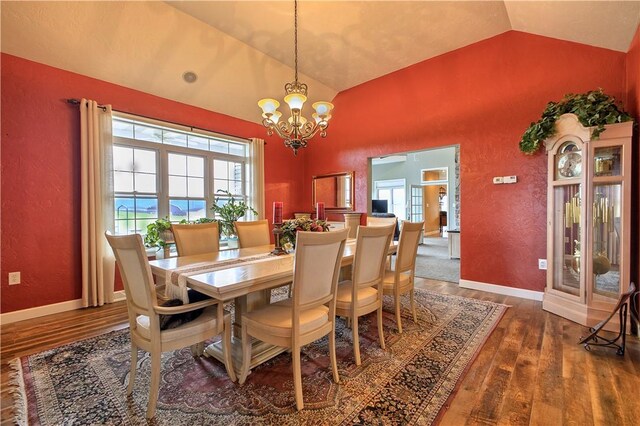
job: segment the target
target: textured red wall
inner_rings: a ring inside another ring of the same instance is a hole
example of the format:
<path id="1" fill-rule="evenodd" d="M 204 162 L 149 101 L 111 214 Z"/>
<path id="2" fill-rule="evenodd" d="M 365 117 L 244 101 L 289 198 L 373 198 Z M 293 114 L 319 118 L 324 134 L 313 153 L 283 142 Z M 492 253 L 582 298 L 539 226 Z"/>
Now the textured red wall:
<path id="1" fill-rule="evenodd" d="M 80 176 L 79 115 L 78 108 L 64 103 L 65 98 L 91 98 L 103 103 L 111 103 L 116 110 L 143 115 L 243 137 L 265 137 L 265 129 L 260 125 L 169 100 L 8 55 L 2 54 L 1 85 L 2 158 L 1 185 L 1 267 L 2 313 L 81 298 L 80 221 Z M 303 152 L 295 162 L 290 151 L 276 139 L 266 138 L 265 159 L 267 216 L 271 216 L 271 203 L 276 199 L 285 203 L 285 216 L 309 205 L 302 203 L 302 184 L 299 177 L 304 171 Z M 8 286 L 8 272 L 21 271 L 21 285 Z"/>
<path id="2" fill-rule="evenodd" d="M 640 26 L 639 26 L 630 46 L 626 59 L 626 80 L 627 84 L 626 101 L 626 109 L 634 116 L 636 123 L 640 123 Z M 634 174 L 633 172 L 634 186 L 635 190 L 632 195 L 632 251 L 636 253 L 637 262 L 632 262 L 631 279 L 637 283 L 640 281 L 640 216 L 640 148 L 638 132 L 637 126 L 634 133 L 634 144 L 633 148 L 635 152 L 633 164 Z"/>
<path id="3" fill-rule="evenodd" d="M 558 100 L 568 92 L 582 92 L 601 87 L 610 94 L 622 100 L 625 92 L 625 54 L 619 52 L 512 31 L 414 65 L 340 93 L 334 101 L 335 112 L 326 140 L 312 141 L 306 159 L 306 176 L 352 170 L 356 172 L 356 209 L 366 212 L 367 186 L 367 158 L 408 151 L 459 144 L 461 165 L 461 279 L 543 291 L 546 273 L 537 269 L 537 258 L 546 258 L 546 154 L 526 156 L 519 152 L 518 141 L 529 123 L 538 119 L 548 100 Z M 518 175 L 518 184 L 492 185 L 492 176 Z"/>

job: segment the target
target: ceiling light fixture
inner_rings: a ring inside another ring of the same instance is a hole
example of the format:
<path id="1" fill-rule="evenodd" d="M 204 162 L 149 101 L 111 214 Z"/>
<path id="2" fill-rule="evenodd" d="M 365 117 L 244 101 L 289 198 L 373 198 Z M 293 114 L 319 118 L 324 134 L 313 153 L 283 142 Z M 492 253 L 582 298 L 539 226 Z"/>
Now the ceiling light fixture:
<path id="1" fill-rule="evenodd" d="M 291 116 L 285 121 L 280 121 L 282 113 L 276 109 L 281 105 L 277 100 L 268 98 L 262 99 L 258 102 L 258 106 L 262 109 L 263 125 L 268 129 L 267 133 L 270 137 L 275 131 L 284 141 L 285 146 L 292 148 L 296 156 L 299 148 L 307 147 L 308 140 L 320 132 L 321 137 L 326 137 L 326 130 L 334 106 L 329 102 L 320 101 L 312 105 L 315 111 L 312 115 L 313 120 L 309 121 L 300 114 L 307 97 L 307 85 L 298 81 L 298 56 L 297 15 L 297 0 L 294 0 L 294 45 L 295 77 L 294 81 L 286 84 L 284 101 L 290 106 Z"/>

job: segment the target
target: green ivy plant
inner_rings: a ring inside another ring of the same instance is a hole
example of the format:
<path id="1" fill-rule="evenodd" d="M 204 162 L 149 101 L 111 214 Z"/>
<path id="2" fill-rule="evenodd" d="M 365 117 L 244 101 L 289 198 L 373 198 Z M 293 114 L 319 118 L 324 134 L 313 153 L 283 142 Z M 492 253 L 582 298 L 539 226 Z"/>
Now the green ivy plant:
<path id="1" fill-rule="evenodd" d="M 243 217 L 250 211 L 257 215 L 257 211 L 244 202 L 244 200 L 235 198 L 229 191 L 221 190 L 216 191 L 222 195 L 215 198 L 213 206 L 211 208 L 214 214 L 220 218 L 218 221 L 220 226 L 220 232 L 228 237 L 235 234 L 234 222 Z"/>
<path id="2" fill-rule="evenodd" d="M 147 225 L 147 233 L 144 238 L 144 242 L 145 246 L 150 247 L 154 247 L 163 248 L 167 245 L 164 240 L 161 236 L 162 232 L 170 230 L 171 224 L 168 217 L 164 218 L 160 218 L 153 222 Z"/>
<path id="3" fill-rule="evenodd" d="M 568 94 L 559 102 L 548 102 L 540 120 L 531 124 L 522 137 L 519 143 L 520 150 L 526 154 L 531 155 L 538 151 L 543 141 L 555 133 L 555 122 L 562 115 L 568 113 L 575 114 L 584 127 L 593 127 L 592 138 L 596 140 L 605 129 L 605 125 L 624 122 L 632 120 L 631 116 L 616 104 L 616 100 L 612 97 L 603 93 L 602 88 L 582 94 Z"/>

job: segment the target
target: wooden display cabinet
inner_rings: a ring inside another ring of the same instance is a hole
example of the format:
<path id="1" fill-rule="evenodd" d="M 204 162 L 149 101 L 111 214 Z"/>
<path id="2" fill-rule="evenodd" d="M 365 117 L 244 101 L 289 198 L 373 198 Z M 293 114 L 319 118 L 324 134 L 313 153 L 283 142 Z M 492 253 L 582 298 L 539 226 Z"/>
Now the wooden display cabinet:
<path id="1" fill-rule="evenodd" d="M 631 193 L 631 152 L 632 122 L 608 125 L 598 139 L 592 139 L 593 128 L 583 127 L 574 114 L 564 114 L 556 122 L 556 134 L 545 142 L 548 158 L 547 230 L 547 257 L 548 261 L 547 282 L 543 303 L 543 309 L 586 326 L 593 326 L 608 315 L 614 308 L 619 296 L 627 290 L 630 282 L 630 215 Z M 617 317 L 604 328 L 613 331 L 620 330 Z"/>

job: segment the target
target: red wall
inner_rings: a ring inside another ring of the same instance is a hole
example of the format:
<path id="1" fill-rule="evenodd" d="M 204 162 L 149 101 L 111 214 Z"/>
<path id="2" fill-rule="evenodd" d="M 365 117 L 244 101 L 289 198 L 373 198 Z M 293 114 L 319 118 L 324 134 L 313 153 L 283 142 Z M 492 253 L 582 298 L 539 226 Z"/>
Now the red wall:
<path id="1" fill-rule="evenodd" d="M 1 311 L 7 312 L 81 298 L 80 221 L 80 175 L 79 116 L 78 107 L 66 104 L 63 100 L 69 98 L 90 98 L 102 103 L 111 103 L 115 110 L 171 121 L 242 137 L 266 137 L 265 129 L 260 125 L 169 100 L 8 55 L 2 54 L 1 93 L 2 155 L 1 188 L 1 288 L 2 292 Z M 275 138 L 267 138 L 265 169 L 267 214 L 271 220 L 271 203 L 276 199 L 285 203 L 285 216 L 310 204 L 303 202 L 301 176 L 304 170 L 303 153 L 294 161 L 291 151 Z M 20 271 L 22 284 L 8 287 L 8 272 Z"/>
<path id="2" fill-rule="evenodd" d="M 620 100 L 625 94 L 625 54 L 619 52 L 517 32 L 511 31 L 417 64 L 342 92 L 334 99 L 335 111 L 326 139 L 311 142 L 306 159 L 306 177 L 324 173 L 356 170 L 356 209 L 366 212 L 367 188 L 367 157 L 459 144 L 461 165 L 461 279 L 541 291 L 545 284 L 545 272 L 537 269 L 537 258 L 546 258 L 546 155 L 526 156 L 519 151 L 518 141 L 529 123 L 538 119 L 549 100 L 560 100 L 565 93 L 587 91 L 600 87 Z M 518 175 L 518 183 L 511 185 L 492 185 L 492 176 Z"/>

